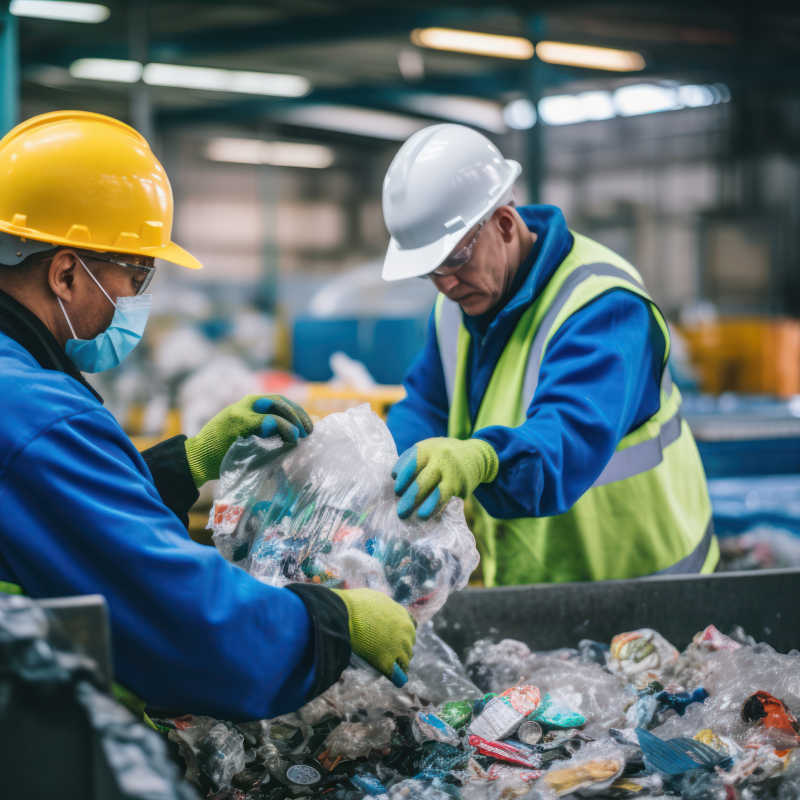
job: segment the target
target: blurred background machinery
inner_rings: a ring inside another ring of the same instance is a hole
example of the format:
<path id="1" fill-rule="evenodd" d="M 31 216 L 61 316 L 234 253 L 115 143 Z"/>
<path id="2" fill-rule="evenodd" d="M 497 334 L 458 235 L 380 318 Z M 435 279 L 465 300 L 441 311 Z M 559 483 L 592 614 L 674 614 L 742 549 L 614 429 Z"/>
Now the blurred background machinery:
<path id="1" fill-rule="evenodd" d="M 524 167 L 515 200 L 557 204 L 571 227 L 604 243 L 636 264 L 674 331 L 671 366 L 711 478 L 781 474 L 790 482 L 800 473 L 800 119 L 800 9 L 792 3 L 636 2 L 415 2 L 283 0 L 102 0 L 102 4 L 56 0 L 13 0 L 0 5 L 0 134 L 32 115 L 75 107 L 117 116 L 143 133 L 170 174 L 176 201 L 174 238 L 206 265 L 196 274 L 161 263 L 153 285 L 154 307 L 144 342 L 120 368 L 91 378 L 141 448 L 180 431 L 192 435 L 214 412 L 248 392 L 281 392 L 305 404 L 315 418 L 368 400 L 381 415 L 402 395 L 401 378 L 424 341 L 435 290 L 423 279 L 384 284 L 379 270 L 388 239 L 381 212 L 382 177 L 402 141 L 424 126 L 448 120 L 476 127 Z M 767 494 L 746 484 L 740 505 L 750 515 Z M 775 498 L 800 497 L 800 479 L 768 497 Z M 202 505 L 193 517 L 193 535 L 204 527 Z"/>

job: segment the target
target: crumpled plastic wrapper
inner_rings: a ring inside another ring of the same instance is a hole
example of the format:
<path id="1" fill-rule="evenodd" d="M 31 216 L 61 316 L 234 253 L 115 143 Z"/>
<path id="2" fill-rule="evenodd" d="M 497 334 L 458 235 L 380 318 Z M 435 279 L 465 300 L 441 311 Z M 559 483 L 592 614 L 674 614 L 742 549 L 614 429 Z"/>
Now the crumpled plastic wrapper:
<path id="1" fill-rule="evenodd" d="M 395 716 L 411 716 L 425 705 L 409 691 L 410 682 L 400 690 L 383 676 L 376 676 L 366 670 L 354 669 L 346 669 L 338 682 L 321 695 L 304 706 L 297 712 L 300 719 L 307 725 L 313 725 L 331 716 L 335 716 L 353 722 L 368 719 L 377 719 L 390 713 Z"/>
<path id="2" fill-rule="evenodd" d="M 312 582 L 335 588 L 369 588 L 381 591 L 408 608 L 418 621 L 428 621 L 452 592 L 463 588 L 480 560 L 474 538 L 465 521 L 462 501 L 454 497 L 437 519 L 423 522 L 416 515 L 400 521 L 390 472 L 399 455 L 387 427 L 366 404 L 325 418 L 316 425 L 313 433 L 293 446 L 284 445 L 275 437 L 266 440 L 255 436 L 239 439 L 226 454 L 209 521 L 215 544 L 225 558 L 263 582 L 280 587 L 292 582 Z"/>
<path id="3" fill-rule="evenodd" d="M 244 736 L 235 728 L 215 719 L 206 717 L 194 717 L 187 721 L 187 726 L 169 731 L 168 738 L 179 744 L 179 751 L 187 765 L 187 778 L 195 782 L 199 781 L 201 772 L 207 777 L 213 787 L 224 787 L 230 785 L 233 776 L 245 768 Z"/>
<path id="4" fill-rule="evenodd" d="M 552 789 L 558 797 L 578 792 L 584 797 L 602 793 L 606 789 L 622 774 L 626 761 L 626 754 L 621 746 L 610 740 L 600 742 L 593 742 L 586 745 L 568 761 L 557 763 L 540 780 Z"/>
<path id="5" fill-rule="evenodd" d="M 409 667 L 406 691 L 421 698 L 426 702 L 437 705 L 456 700 L 479 699 L 484 693 L 469 678 L 465 669 L 457 655 L 433 630 L 432 624 L 429 622 L 418 626 L 413 654 Z"/>
<path id="6" fill-rule="evenodd" d="M 645 628 L 619 634 L 612 639 L 610 651 L 607 657 L 607 665 L 610 671 L 621 676 L 630 681 L 641 683 L 665 679 L 669 676 L 679 656 L 678 650 L 660 634 L 651 629 Z"/>
<path id="7" fill-rule="evenodd" d="M 322 747 L 330 753 L 331 759 L 340 756 L 352 760 L 367 756 L 374 750 L 383 750 L 390 745 L 393 733 L 397 727 L 393 718 L 383 718 L 361 722 L 342 722 L 329 734 Z"/>

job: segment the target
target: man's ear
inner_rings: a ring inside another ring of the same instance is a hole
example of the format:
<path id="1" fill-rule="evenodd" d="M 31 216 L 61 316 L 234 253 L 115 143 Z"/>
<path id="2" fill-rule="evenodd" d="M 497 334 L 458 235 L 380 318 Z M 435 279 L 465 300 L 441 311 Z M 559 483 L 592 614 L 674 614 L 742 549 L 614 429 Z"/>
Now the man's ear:
<path id="1" fill-rule="evenodd" d="M 510 244 L 514 239 L 517 234 L 517 229 L 516 220 L 510 207 L 506 206 L 502 206 L 496 210 L 494 215 L 504 241 L 506 244 Z"/>
<path id="2" fill-rule="evenodd" d="M 47 276 L 49 286 L 52 292 L 63 301 L 70 302 L 73 298 L 75 275 L 78 261 L 74 252 L 70 250 L 60 250 L 52 259 Z"/>

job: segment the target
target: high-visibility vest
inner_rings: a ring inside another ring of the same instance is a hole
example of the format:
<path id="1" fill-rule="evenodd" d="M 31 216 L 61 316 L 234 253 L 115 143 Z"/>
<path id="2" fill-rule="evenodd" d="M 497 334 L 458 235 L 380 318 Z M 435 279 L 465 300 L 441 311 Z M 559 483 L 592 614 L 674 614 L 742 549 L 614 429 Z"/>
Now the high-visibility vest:
<path id="1" fill-rule="evenodd" d="M 550 340 L 566 319 L 596 298 L 612 290 L 624 289 L 647 300 L 666 341 L 658 412 L 622 439 L 595 482 L 566 513 L 554 516 L 502 520 L 491 517 L 474 497 L 469 498 L 467 511 L 480 553 L 485 586 L 630 578 L 654 574 L 712 572 L 719 558 L 719 547 L 713 531 L 710 500 L 703 468 L 692 433 L 680 414 L 681 394 L 672 384 L 666 366 L 670 343 L 666 322 L 648 294 L 636 269 L 617 254 L 581 235 L 574 234 L 574 245 L 537 300 L 523 313 L 495 367 L 474 423 L 469 418 L 466 379 L 470 340 L 458 305 L 439 294 L 435 308 L 436 331 L 449 402 L 448 436 L 465 439 L 486 426 L 517 427 L 524 422 L 538 383 L 540 366 Z"/>

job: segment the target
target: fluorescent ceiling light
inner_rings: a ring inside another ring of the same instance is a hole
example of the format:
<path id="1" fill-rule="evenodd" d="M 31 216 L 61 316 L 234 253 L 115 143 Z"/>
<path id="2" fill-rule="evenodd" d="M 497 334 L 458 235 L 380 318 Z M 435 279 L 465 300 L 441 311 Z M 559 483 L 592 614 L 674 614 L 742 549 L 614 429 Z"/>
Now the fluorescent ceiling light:
<path id="1" fill-rule="evenodd" d="M 686 85 L 678 88 L 678 102 L 681 106 L 688 107 L 701 107 L 711 105 L 721 100 L 721 95 L 716 87 L 697 85 Z"/>
<path id="2" fill-rule="evenodd" d="M 110 11 L 106 6 L 92 3 L 74 2 L 68 2 L 64 0 L 12 0 L 9 7 L 9 12 L 16 16 L 85 23 L 99 23 L 105 21 L 110 15 Z"/>
<path id="3" fill-rule="evenodd" d="M 426 28 L 412 30 L 411 39 L 417 45 L 433 49 L 520 60 L 530 59 L 534 54 L 534 46 L 529 40 L 519 37 L 487 34 L 476 32 L 444 28 Z"/>
<path id="4" fill-rule="evenodd" d="M 605 91 L 593 91 L 572 95 L 561 95 L 545 97 L 539 101 L 538 108 L 541 119 L 548 125 L 555 126 L 595 120 L 604 120 L 613 118 L 616 114 L 611 94 Z"/>
<path id="5" fill-rule="evenodd" d="M 143 65 L 136 61 L 86 58 L 76 60 L 69 68 L 69 73 L 73 78 L 129 83 L 135 83 L 142 77 Z"/>
<path id="6" fill-rule="evenodd" d="M 642 70 L 645 66 L 644 58 L 637 52 L 548 41 L 543 41 L 536 44 L 536 53 L 539 59 L 548 63 L 604 70 L 625 72 Z"/>
<path id="7" fill-rule="evenodd" d="M 678 93 L 675 88 L 660 86 L 652 84 L 639 84 L 621 87 L 614 92 L 613 97 L 614 105 L 618 114 L 622 116 L 631 116 L 665 111 L 674 109 L 680 106 L 678 99 Z"/>
<path id="8" fill-rule="evenodd" d="M 503 108 L 499 103 L 481 98 L 423 93 L 416 93 L 402 99 L 402 105 L 412 111 L 422 114 L 481 128 L 496 133 L 504 133 L 508 130 L 503 118 Z"/>
<path id="9" fill-rule="evenodd" d="M 612 94 L 605 91 L 584 92 L 577 95 L 560 95 L 541 98 L 538 105 L 539 116 L 547 125 L 556 126 L 598 120 L 610 119 L 616 116 L 633 116 L 690 107 L 694 108 L 729 101 L 730 91 L 722 84 L 711 86 L 688 85 L 682 86 L 664 86 L 653 84 L 639 84 L 619 88 Z"/>
<path id="10" fill-rule="evenodd" d="M 503 110 L 503 119 L 508 127 L 517 130 L 527 130 L 531 128 L 536 124 L 537 118 L 536 110 L 532 102 L 525 98 L 521 98 L 508 103 Z"/>
<path id="11" fill-rule="evenodd" d="M 238 163 L 271 165 L 288 167 L 321 168 L 329 167 L 334 162 L 334 153 L 330 148 L 323 145 L 230 138 L 217 138 L 210 142 L 206 152 L 207 158 L 213 161 Z"/>
<path id="12" fill-rule="evenodd" d="M 302 106 L 287 110 L 281 118 L 292 124 L 342 132 L 375 138 L 397 141 L 403 141 L 417 131 L 429 125 L 429 122 L 405 115 L 353 106 L 319 104 Z"/>
<path id="13" fill-rule="evenodd" d="M 164 86 L 224 92 L 292 97 L 299 97 L 309 93 L 311 86 L 306 78 L 294 75 L 276 74 L 154 63 L 144 66 L 143 77 L 144 82 L 150 85 Z"/>

